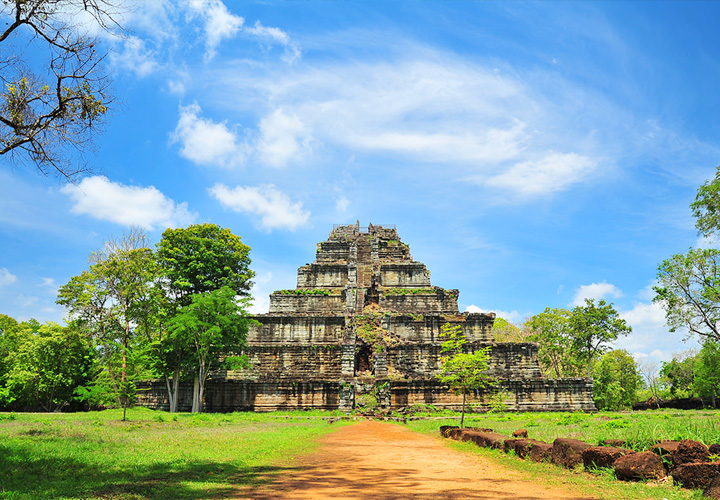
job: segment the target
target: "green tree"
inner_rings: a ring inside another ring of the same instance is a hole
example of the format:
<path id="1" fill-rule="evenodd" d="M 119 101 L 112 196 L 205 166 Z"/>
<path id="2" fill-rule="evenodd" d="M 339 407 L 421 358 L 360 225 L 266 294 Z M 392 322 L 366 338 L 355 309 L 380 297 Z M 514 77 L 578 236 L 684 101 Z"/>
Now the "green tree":
<path id="1" fill-rule="evenodd" d="M 670 362 L 664 362 L 660 370 L 660 376 L 662 381 L 667 385 L 670 397 L 679 398 L 691 397 L 693 394 L 692 390 L 695 377 L 695 360 L 697 353 L 692 351 L 679 354 L 675 354 Z"/>
<path id="2" fill-rule="evenodd" d="M 244 364 L 240 354 L 245 345 L 247 332 L 253 321 L 247 315 L 244 308 L 248 302 L 247 298 L 237 299 L 234 290 L 227 286 L 210 292 L 191 295 L 189 304 L 180 308 L 170 321 L 169 328 L 171 335 L 189 344 L 191 349 L 194 363 L 194 383 L 192 412 L 202 412 L 203 402 L 206 379 L 211 371 L 229 363 L 235 366 Z"/>
<path id="3" fill-rule="evenodd" d="M 696 220 L 696 227 L 700 235 L 709 236 L 719 233 L 720 225 L 720 165 L 716 171 L 715 177 L 711 180 L 706 181 L 698 190 L 695 200 L 690 206 L 692 213 Z"/>
<path id="4" fill-rule="evenodd" d="M 615 350 L 605 353 L 600 360 L 593 367 L 593 399 L 598 410 L 620 410 L 624 408 L 631 408 L 633 403 L 637 402 L 637 392 L 642 386 L 642 379 L 635 361 L 631 355 L 625 350 Z"/>
<path id="5" fill-rule="evenodd" d="M 557 378 L 577 376 L 581 371 L 581 364 L 572 348 L 572 331 L 570 322 L 572 314 L 570 310 L 557 308 L 546 308 L 543 312 L 529 318 L 525 325 L 532 333 L 527 340 L 539 343 L 538 355 L 541 367 L 546 375 Z"/>
<path id="6" fill-rule="evenodd" d="M 154 292 L 158 277 L 153 251 L 147 247 L 147 234 L 138 230 L 131 230 L 118 240 L 109 240 L 102 251 L 92 254 L 90 268 L 60 288 L 57 302 L 67 307 L 72 317 L 77 320 L 78 325 L 88 329 L 99 346 L 115 393 L 122 395 L 121 400 L 124 409 L 128 407 L 132 386 L 128 377 L 129 371 L 135 371 L 138 367 L 128 368 L 128 358 L 140 359 L 139 353 L 130 353 L 132 346 L 140 349 L 137 326 L 150 324 L 147 316 L 152 307 L 148 304 L 155 298 Z"/>
<path id="7" fill-rule="evenodd" d="M 691 335 L 695 334 L 703 338 L 720 342 L 720 251 L 715 249 L 690 249 L 687 254 L 677 254 L 662 262 L 658 268 L 657 277 L 658 286 L 653 287 L 656 295 L 653 300 L 662 306 L 666 314 L 666 320 L 671 332 L 681 329 L 686 331 Z"/>
<path id="8" fill-rule="evenodd" d="M 6 387 L 13 398 L 15 407 L 31 406 L 40 408 L 46 411 L 56 411 L 69 404 L 74 398 L 74 390 L 88 380 L 92 363 L 93 353 L 90 345 L 77 330 L 70 327 L 63 327 L 55 323 L 50 323 L 38 327 L 31 325 L 32 332 L 24 335 L 16 350 L 10 356 L 10 368 L 6 378 Z"/>
<path id="9" fill-rule="evenodd" d="M 116 3 L 109 0 L 5 0 L 0 3 L 0 14 L 4 27 L 0 33 L 1 54 L 0 91 L 0 154 L 31 161 L 43 173 L 54 171 L 69 178 L 83 171 L 73 156 L 78 151 L 83 152 L 91 145 L 94 135 L 108 110 L 109 96 L 109 79 L 102 65 L 106 54 L 98 40 L 88 34 L 87 23 L 76 21 L 80 17 L 91 17 L 97 26 L 109 32 L 119 28 L 115 20 L 120 17 L 121 12 Z M 35 65 L 37 52 L 29 53 L 31 48 L 45 54 L 46 58 Z"/>
<path id="10" fill-rule="evenodd" d="M 241 238 L 233 234 L 230 230 L 213 224 L 204 223 L 190 226 L 186 228 L 166 229 L 157 247 L 157 260 L 166 278 L 170 293 L 181 305 L 190 304 L 190 295 L 210 292 L 225 287 L 232 289 L 236 295 L 248 296 L 254 274 L 250 269 L 249 246 L 242 243 Z"/>
<path id="11" fill-rule="evenodd" d="M 585 305 L 573 308 L 570 320 L 570 325 L 572 337 L 572 349 L 580 359 L 586 363 L 588 379 L 591 375 L 591 364 L 595 358 L 606 351 L 610 342 L 615 340 L 621 335 L 628 335 L 633 329 L 622 319 L 612 305 L 600 300 L 596 305 L 593 299 L 585 299 Z"/>
<path id="12" fill-rule="evenodd" d="M 468 391 L 482 389 L 490 385 L 490 379 L 487 371 L 489 367 L 490 351 L 489 347 L 478 349 L 473 352 L 466 352 L 468 341 L 462 333 L 461 325 L 452 325 L 446 322 L 441 328 L 440 337 L 446 339 L 442 344 L 441 351 L 444 355 L 440 371 L 436 376 L 442 383 L 447 384 L 453 392 L 462 394 L 462 409 L 460 427 L 464 427 L 464 419 L 466 404 L 466 398 Z"/>
<path id="13" fill-rule="evenodd" d="M 704 400 L 710 400 L 712 406 L 717 408 L 720 395 L 720 343 L 712 341 L 706 341 L 695 359 L 695 364 L 694 369 L 695 373 L 693 386 L 697 394 Z"/>

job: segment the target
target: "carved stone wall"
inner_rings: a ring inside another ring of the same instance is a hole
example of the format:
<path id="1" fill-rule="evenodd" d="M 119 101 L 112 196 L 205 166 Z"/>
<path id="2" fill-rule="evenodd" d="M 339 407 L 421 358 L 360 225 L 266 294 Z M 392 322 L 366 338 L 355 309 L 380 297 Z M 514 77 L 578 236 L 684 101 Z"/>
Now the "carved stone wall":
<path id="1" fill-rule="evenodd" d="M 298 268 L 296 289 L 271 293 L 269 313 L 255 316 L 259 323 L 249 331 L 246 353 L 250 366 L 243 370 L 215 373 L 207 383 L 205 406 L 208 411 L 254 410 L 259 411 L 308 408 L 352 409 L 358 398 L 374 397 L 381 406 L 396 408 L 416 404 L 432 404 L 439 407 L 460 408 L 460 399 L 434 378 L 442 365 L 440 328 L 446 323 L 460 326 L 471 350 L 490 346 L 491 357 L 489 373 L 496 380 L 492 390 L 476 393 L 470 398 L 481 411 L 501 390 L 509 410 L 594 410 L 591 381 L 583 379 L 546 380 L 541 377 L 535 343 L 495 343 L 492 332 L 495 314 L 459 313 L 457 301 L 459 292 L 432 286 L 429 272 L 424 264 L 413 260 L 409 246 L 401 241 L 394 227 L 354 225 L 334 227 L 327 240 L 318 244 L 315 261 Z M 163 382 L 149 381 L 139 393 L 140 404 L 155 407 L 167 407 Z M 180 409 L 190 408 L 190 387 L 186 385 L 180 398 Z"/>

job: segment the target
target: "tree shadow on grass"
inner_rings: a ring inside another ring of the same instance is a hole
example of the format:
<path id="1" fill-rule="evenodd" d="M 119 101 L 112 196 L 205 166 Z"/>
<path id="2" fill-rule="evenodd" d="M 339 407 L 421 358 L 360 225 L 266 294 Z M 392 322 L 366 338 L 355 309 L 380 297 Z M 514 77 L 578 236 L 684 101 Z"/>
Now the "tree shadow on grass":
<path id="1" fill-rule="evenodd" d="M 262 485 L 273 482 L 278 475 L 287 472 L 295 473 L 297 468 L 273 466 L 246 466 L 225 462 L 195 460 L 179 463 L 158 463 L 145 468 L 131 466 L 124 470 L 104 467 L 96 463 L 63 457 L 39 456 L 30 449 L 15 447 L 11 449 L 0 444 L 0 498 L 25 499 L 41 499 L 54 498 L 83 499 L 92 498 L 114 500 L 190 500 L 235 498 Z"/>

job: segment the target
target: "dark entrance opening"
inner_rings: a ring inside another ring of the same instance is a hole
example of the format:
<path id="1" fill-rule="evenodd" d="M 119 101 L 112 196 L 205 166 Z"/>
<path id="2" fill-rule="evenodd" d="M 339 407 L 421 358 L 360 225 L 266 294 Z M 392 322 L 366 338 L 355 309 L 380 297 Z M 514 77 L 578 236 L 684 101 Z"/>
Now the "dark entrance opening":
<path id="1" fill-rule="evenodd" d="M 372 366 L 370 361 L 371 355 L 371 351 L 370 347 L 366 344 L 361 344 L 356 347 L 355 364 L 355 373 L 357 374 L 363 372 L 372 372 Z"/>

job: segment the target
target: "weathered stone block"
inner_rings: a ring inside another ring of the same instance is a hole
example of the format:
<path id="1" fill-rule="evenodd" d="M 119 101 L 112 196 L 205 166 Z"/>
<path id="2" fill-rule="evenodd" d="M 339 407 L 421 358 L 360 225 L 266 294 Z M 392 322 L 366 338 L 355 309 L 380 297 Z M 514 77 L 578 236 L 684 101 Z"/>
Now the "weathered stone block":
<path id="1" fill-rule="evenodd" d="M 520 429 L 513 432 L 512 435 L 515 438 L 527 438 L 528 436 L 528 431 L 525 429 Z"/>
<path id="2" fill-rule="evenodd" d="M 678 466 L 673 469 L 672 473 L 673 481 L 686 488 L 702 488 L 707 487 L 714 478 L 720 475 L 720 462 L 704 462 L 702 463 L 687 463 Z"/>
<path id="3" fill-rule="evenodd" d="M 615 471 L 618 478 L 624 480 L 641 480 L 660 479 L 666 476 L 666 471 L 662 459 L 656 454 L 646 450 L 645 452 L 635 453 L 623 456 L 619 458 L 615 461 Z"/>
<path id="4" fill-rule="evenodd" d="M 553 442 L 552 455 L 552 462 L 557 465 L 572 469 L 583 462 L 582 452 L 590 446 L 588 443 L 574 439 L 562 438 L 558 438 Z"/>
<path id="5" fill-rule="evenodd" d="M 530 459 L 535 462 L 552 462 L 552 454 L 553 444 L 540 442 L 534 442 L 531 448 L 530 453 Z"/>
<path id="6" fill-rule="evenodd" d="M 593 468 L 611 468 L 617 459 L 623 456 L 635 453 L 635 451 L 616 447 L 600 446 L 593 446 L 582 451 L 582 458 L 585 469 L 589 470 Z"/>
<path id="7" fill-rule="evenodd" d="M 540 442 L 533 439 L 521 438 L 515 439 L 505 439 L 503 448 L 506 453 L 511 450 L 520 458 L 525 458 L 529 456 L 533 447 Z"/>
<path id="8" fill-rule="evenodd" d="M 704 444 L 693 440 L 687 439 L 681 441 L 676 448 L 671 454 L 671 459 L 674 468 L 682 464 L 704 462 L 709 461 L 710 452 Z"/>
<path id="9" fill-rule="evenodd" d="M 719 475 L 712 479 L 702 494 L 706 497 L 716 499 L 720 499 L 720 475 Z"/>

